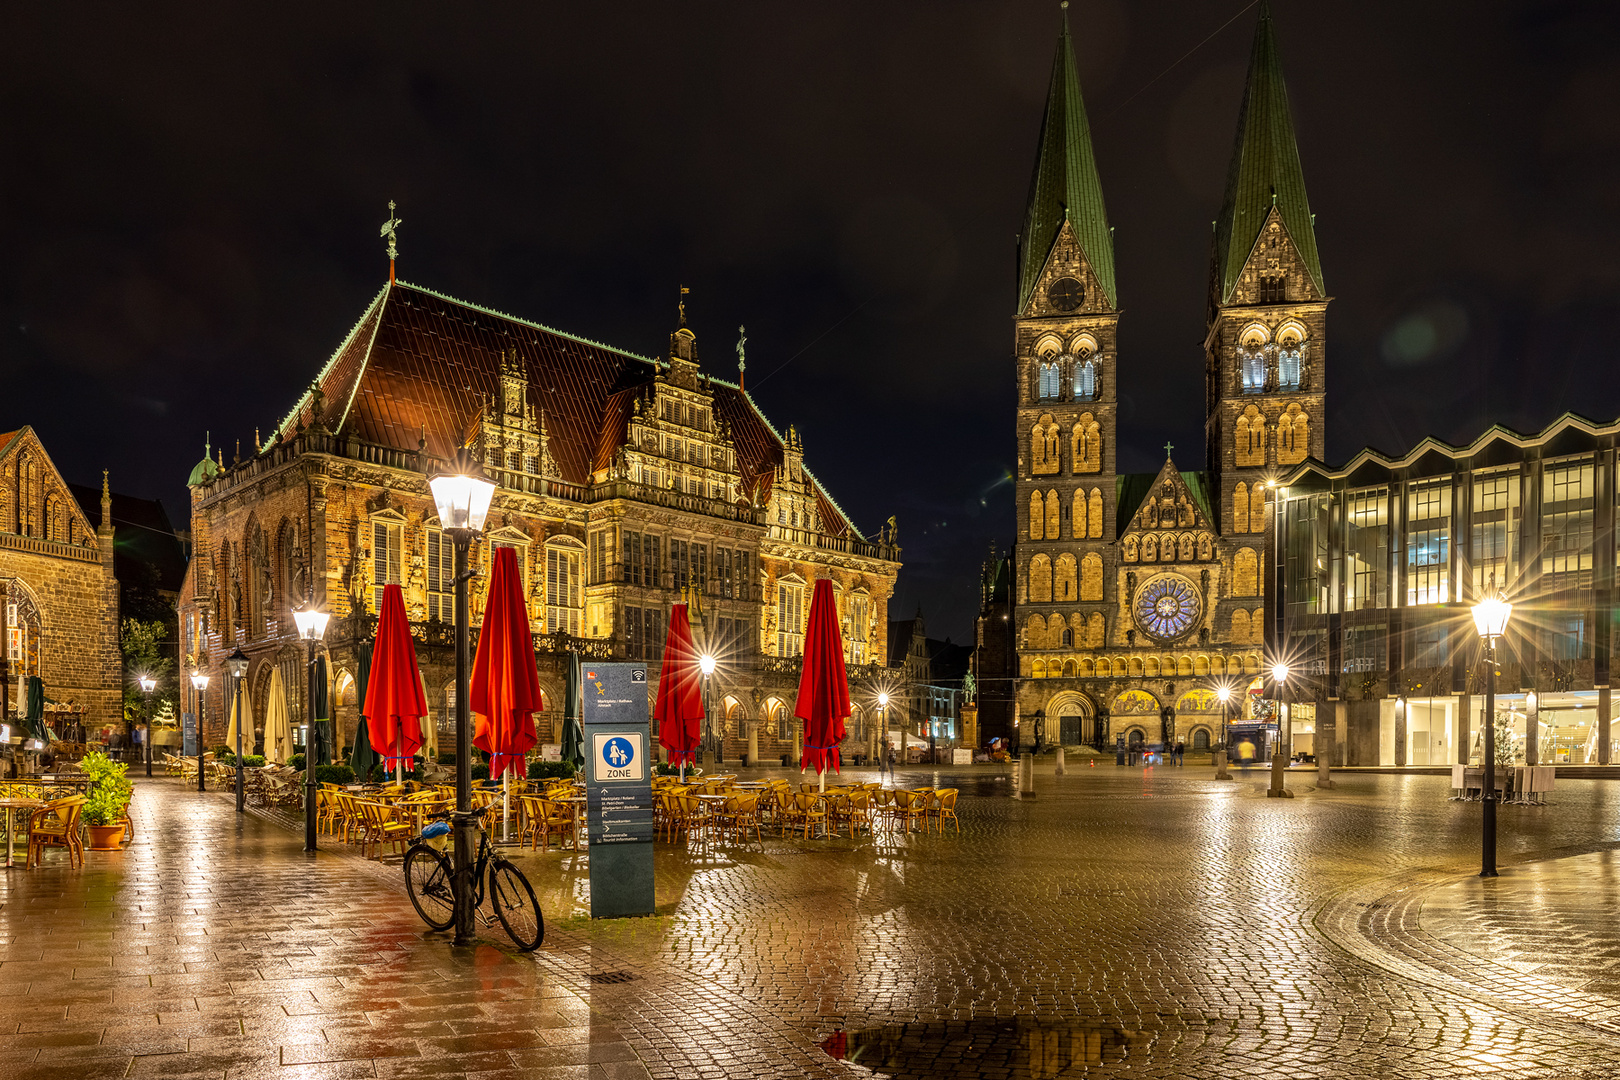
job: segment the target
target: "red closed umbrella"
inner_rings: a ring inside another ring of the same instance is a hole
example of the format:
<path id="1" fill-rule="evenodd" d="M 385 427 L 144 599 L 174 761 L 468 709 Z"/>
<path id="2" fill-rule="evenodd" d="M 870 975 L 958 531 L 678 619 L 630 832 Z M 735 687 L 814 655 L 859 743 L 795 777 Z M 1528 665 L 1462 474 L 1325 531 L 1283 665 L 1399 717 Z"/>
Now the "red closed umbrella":
<path id="1" fill-rule="evenodd" d="M 700 661 L 691 634 L 686 603 L 675 603 L 672 607 L 653 715 L 659 722 L 659 742 L 666 748 L 671 762 L 683 765 L 696 760 L 695 754 L 701 739 L 701 722 L 705 715 L 700 682 L 701 672 Z"/>
<path id="2" fill-rule="evenodd" d="M 422 744 L 422 718 L 428 711 L 400 585 L 391 583 L 385 586 L 382 608 L 377 626 L 363 713 L 366 718 L 372 748 L 384 755 L 385 762 L 401 769 Z"/>
<path id="3" fill-rule="evenodd" d="M 498 778 L 511 769 L 522 779 L 526 753 L 538 741 L 532 713 L 543 708 L 528 615 L 514 549 L 505 546 L 496 550 L 479 640 L 471 674 L 469 704 L 477 716 L 473 744 L 492 756 L 490 778 Z"/>
<path id="4" fill-rule="evenodd" d="M 820 775 L 830 765 L 836 773 L 840 765 L 839 745 L 846 733 L 845 721 L 851 710 L 847 676 L 834 594 L 830 580 L 822 578 L 815 582 L 805 640 L 801 677 L 795 712 L 804 722 L 804 742 L 800 769 L 815 768 Z"/>

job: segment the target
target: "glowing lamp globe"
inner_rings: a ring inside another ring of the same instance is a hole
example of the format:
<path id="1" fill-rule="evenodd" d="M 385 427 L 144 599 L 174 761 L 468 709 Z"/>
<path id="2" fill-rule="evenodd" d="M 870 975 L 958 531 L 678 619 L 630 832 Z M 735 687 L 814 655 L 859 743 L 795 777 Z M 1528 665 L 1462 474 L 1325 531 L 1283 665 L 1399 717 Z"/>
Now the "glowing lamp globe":
<path id="1" fill-rule="evenodd" d="M 428 483 L 436 505 L 441 527 L 447 530 L 471 532 L 482 532 L 496 485 L 485 478 L 480 467 L 467 447 L 459 448 L 447 466 L 429 477 Z"/>
<path id="2" fill-rule="evenodd" d="M 1217 689 L 1217 698 L 1224 704 L 1229 702 L 1233 693 L 1229 686 L 1223 685 Z"/>
<path id="3" fill-rule="evenodd" d="M 1282 682 L 1286 681 L 1290 673 L 1290 671 L 1287 665 L 1279 662 L 1271 667 L 1271 675 L 1274 682 Z"/>
<path id="4" fill-rule="evenodd" d="M 247 673 L 250 661 L 239 646 L 225 661 L 226 668 L 230 675 L 236 678 L 243 678 Z"/>
<path id="5" fill-rule="evenodd" d="M 211 677 L 201 672 L 193 672 L 189 679 L 197 691 L 204 691 L 207 687 Z"/>
<path id="6" fill-rule="evenodd" d="M 148 676 L 140 676 L 137 681 L 143 691 L 149 693 L 153 691 L 157 685 L 156 680 Z"/>
<path id="7" fill-rule="evenodd" d="M 883 691 L 878 693 L 877 700 L 879 707 L 886 707 L 889 701 L 889 696 L 886 691 Z"/>
<path id="8" fill-rule="evenodd" d="M 1500 592 L 1482 599 L 1471 607 L 1472 613 L 1479 635 L 1487 641 L 1504 635 L 1513 607 Z"/>
<path id="9" fill-rule="evenodd" d="M 310 641 L 322 640 L 329 617 L 329 613 L 313 608 L 294 610 L 293 615 L 299 638 Z"/>
<path id="10" fill-rule="evenodd" d="M 716 667 L 716 661 L 714 657 L 705 653 L 700 658 L 700 667 L 704 675 L 712 675 Z"/>

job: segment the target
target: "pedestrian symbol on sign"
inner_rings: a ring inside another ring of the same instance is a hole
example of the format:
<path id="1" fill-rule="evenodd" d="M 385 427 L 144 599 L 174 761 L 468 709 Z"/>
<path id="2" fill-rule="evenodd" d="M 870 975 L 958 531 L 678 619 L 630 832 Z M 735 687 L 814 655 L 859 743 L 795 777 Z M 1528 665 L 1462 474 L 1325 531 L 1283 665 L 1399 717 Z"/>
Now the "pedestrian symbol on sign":
<path id="1" fill-rule="evenodd" d="M 634 750 L 628 741 L 622 738 L 613 738 L 608 741 L 604 750 L 605 755 L 609 763 L 615 768 L 623 768 L 630 764 L 634 756 Z"/>

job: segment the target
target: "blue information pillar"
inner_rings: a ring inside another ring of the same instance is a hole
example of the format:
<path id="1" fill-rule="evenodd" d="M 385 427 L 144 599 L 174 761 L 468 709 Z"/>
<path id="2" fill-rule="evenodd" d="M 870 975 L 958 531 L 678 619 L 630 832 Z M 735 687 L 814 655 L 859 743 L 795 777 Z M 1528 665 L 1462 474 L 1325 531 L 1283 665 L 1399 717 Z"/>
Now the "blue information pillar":
<path id="1" fill-rule="evenodd" d="M 198 733 L 197 726 L 197 714 L 188 712 L 182 714 L 182 756 L 190 758 L 198 755 L 197 744 Z"/>
<path id="2" fill-rule="evenodd" d="M 585 664 L 582 691 L 586 762 L 591 912 L 593 918 L 640 916 L 654 914 L 653 818 L 647 672 L 645 665 L 629 663 Z"/>

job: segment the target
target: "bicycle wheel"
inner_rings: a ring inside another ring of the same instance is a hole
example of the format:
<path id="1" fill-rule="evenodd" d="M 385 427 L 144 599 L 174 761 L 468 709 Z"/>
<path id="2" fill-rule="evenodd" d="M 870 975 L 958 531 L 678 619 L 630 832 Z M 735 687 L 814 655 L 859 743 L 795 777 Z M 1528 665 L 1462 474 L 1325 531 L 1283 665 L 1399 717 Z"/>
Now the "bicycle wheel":
<path id="1" fill-rule="evenodd" d="M 489 873 L 491 906 L 508 934 L 521 951 L 532 951 L 540 945 L 544 934 L 543 918 L 532 888 L 524 875 L 513 865 L 504 861 L 493 866 Z"/>
<path id="2" fill-rule="evenodd" d="M 404 863 L 404 868 L 409 896 L 419 915 L 434 931 L 450 930 L 454 920 L 454 901 L 452 885 L 452 864 L 445 855 L 429 847 L 417 845 L 408 850 Z"/>

